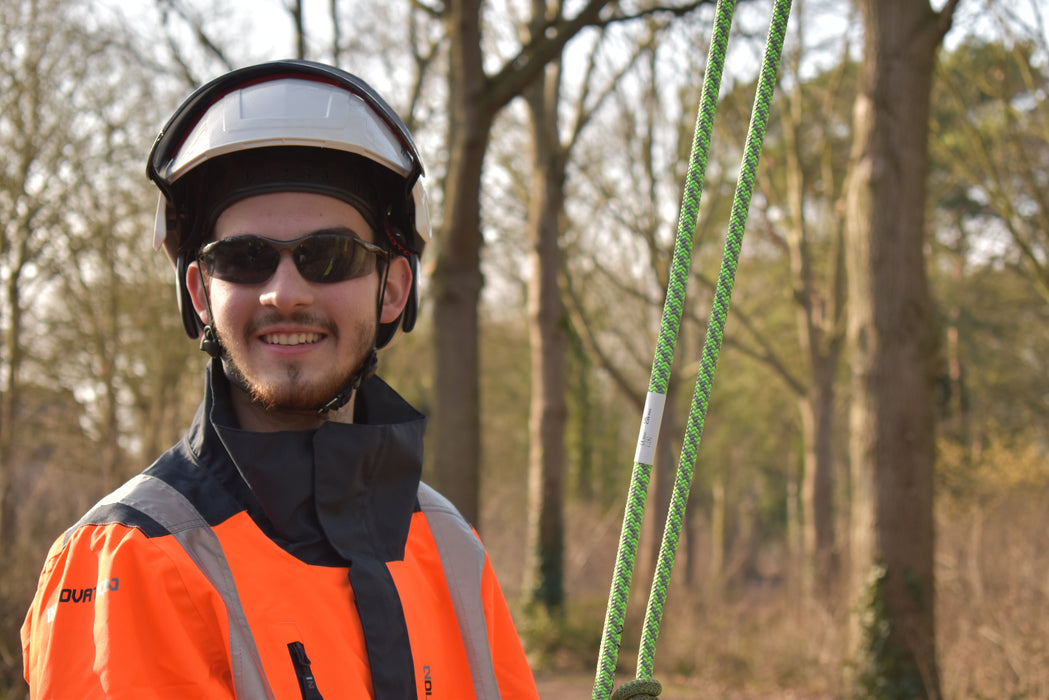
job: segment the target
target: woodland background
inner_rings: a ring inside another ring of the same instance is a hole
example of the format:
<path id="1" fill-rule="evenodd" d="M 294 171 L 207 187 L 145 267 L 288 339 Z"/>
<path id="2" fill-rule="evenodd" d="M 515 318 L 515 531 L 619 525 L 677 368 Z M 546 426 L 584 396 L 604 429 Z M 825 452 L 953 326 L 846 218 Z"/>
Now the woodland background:
<path id="1" fill-rule="evenodd" d="M 168 262 L 150 247 L 156 195 L 144 176 L 145 156 L 161 124 L 193 87 L 231 68 L 266 59 L 301 56 L 335 63 L 365 77 L 405 116 L 425 156 L 436 238 L 424 257 L 423 319 L 382 358 L 383 375 L 431 417 L 426 478 L 451 496 L 485 537 L 547 698 L 588 697 L 661 310 L 713 16 L 711 2 L 487 0 L 361 2 L 286 0 L 0 0 L 0 697 L 25 698 L 18 634 L 46 549 L 84 510 L 179 438 L 199 400 L 204 357 L 181 329 Z M 1049 698 L 1049 550 L 1041 542 L 1049 521 L 1049 106 L 1049 8 L 1037 1 L 796 0 L 655 667 L 670 697 Z M 628 677 L 708 315 L 772 2 L 739 2 L 694 242 L 693 274 L 652 482 L 620 665 Z"/>

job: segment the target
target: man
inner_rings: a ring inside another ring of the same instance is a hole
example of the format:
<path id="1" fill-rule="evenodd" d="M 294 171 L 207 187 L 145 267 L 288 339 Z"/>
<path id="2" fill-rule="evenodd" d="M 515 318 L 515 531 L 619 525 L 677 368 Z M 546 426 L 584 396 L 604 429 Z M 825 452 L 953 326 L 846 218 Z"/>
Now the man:
<path id="1" fill-rule="evenodd" d="M 187 436 L 143 473 L 99 503 L 52 546 L 22 632 L 25 674 L 34 698 L 281 698 L 537 698 L 537 690 L 494 573 L 476 536 L 451 504 L 420 481 L 424 418 L 373 374 L 378 350 L 416 320 L 418 260 L 429 238 L 420 160 L 407 128 L 381 98 L 356 77 L 320 64 L 282 60 L 235 71 L 200 88 L 178 109 L 156 141 L 146 170 L 161 191 L 156 239 L 175 264 L 179 303 L 186 329 L 210 356 L 204 400 Z"/>

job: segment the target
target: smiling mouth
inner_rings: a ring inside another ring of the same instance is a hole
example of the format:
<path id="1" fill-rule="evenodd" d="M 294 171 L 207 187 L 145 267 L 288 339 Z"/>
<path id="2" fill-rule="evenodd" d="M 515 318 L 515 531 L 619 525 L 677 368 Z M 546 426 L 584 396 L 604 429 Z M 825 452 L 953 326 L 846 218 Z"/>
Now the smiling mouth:
<path id="1" fill-rule="evenodd" d="M 318 343 L 324 337 L 318 333 L 300 333 L 288 334 L 282 333 L 280 334 L 268 334 L 261 337 L 262 341 L 267 344 L 285 346 L 294 346 Z"/>

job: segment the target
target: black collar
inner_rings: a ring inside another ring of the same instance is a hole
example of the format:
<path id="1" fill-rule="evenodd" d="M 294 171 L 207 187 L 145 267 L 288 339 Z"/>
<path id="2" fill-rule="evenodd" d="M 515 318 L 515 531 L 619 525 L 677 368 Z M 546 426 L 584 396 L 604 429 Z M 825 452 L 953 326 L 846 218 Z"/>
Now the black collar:
<path id="1" fill-rule="evenodd" d="M 316 430 L 263 433 L 240 430 L 232 409 L 229 384 L 222 371 L 209 366 L 206 398 L 188 437 L 191 449 L 201 464 L 213 472 L 265 532 L 282 547 L 308 564 L 343 565 L 357 556 L 387 561 L 402 560 L 422 467 L 422 440 L 426 419 L 378 377 L 367 380 L 359 389 L 353 424 L 327 422 Z"/>

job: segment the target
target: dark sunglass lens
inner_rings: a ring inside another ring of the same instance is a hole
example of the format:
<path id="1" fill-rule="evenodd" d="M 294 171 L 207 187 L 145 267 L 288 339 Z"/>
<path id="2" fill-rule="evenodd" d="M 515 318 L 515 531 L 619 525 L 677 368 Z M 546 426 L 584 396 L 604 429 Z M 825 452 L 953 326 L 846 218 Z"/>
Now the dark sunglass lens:
<path id="1" fill-rule="evenodd" d="M 242 284 L 255 284 L 260 283 L 271 277 L 279 262 L 279 251 L 262 238 L 234 238 L 220 241 L 205 254 L 205 262 L 211 275 L 225 281 Z"/>
<path id="2" fill-rule="evenodd" d="M 304 278 L 312 282 L 323 283 L 334 283 L 360 277 L 370 272 L 369 262 L 373 259 L 366 251 L 357 245 L 353 239 L 346 236 L 332 235 L 334 236 L 314 236 L 306 239 L 296 247 L 294 252 L 296 265 Z"/>

